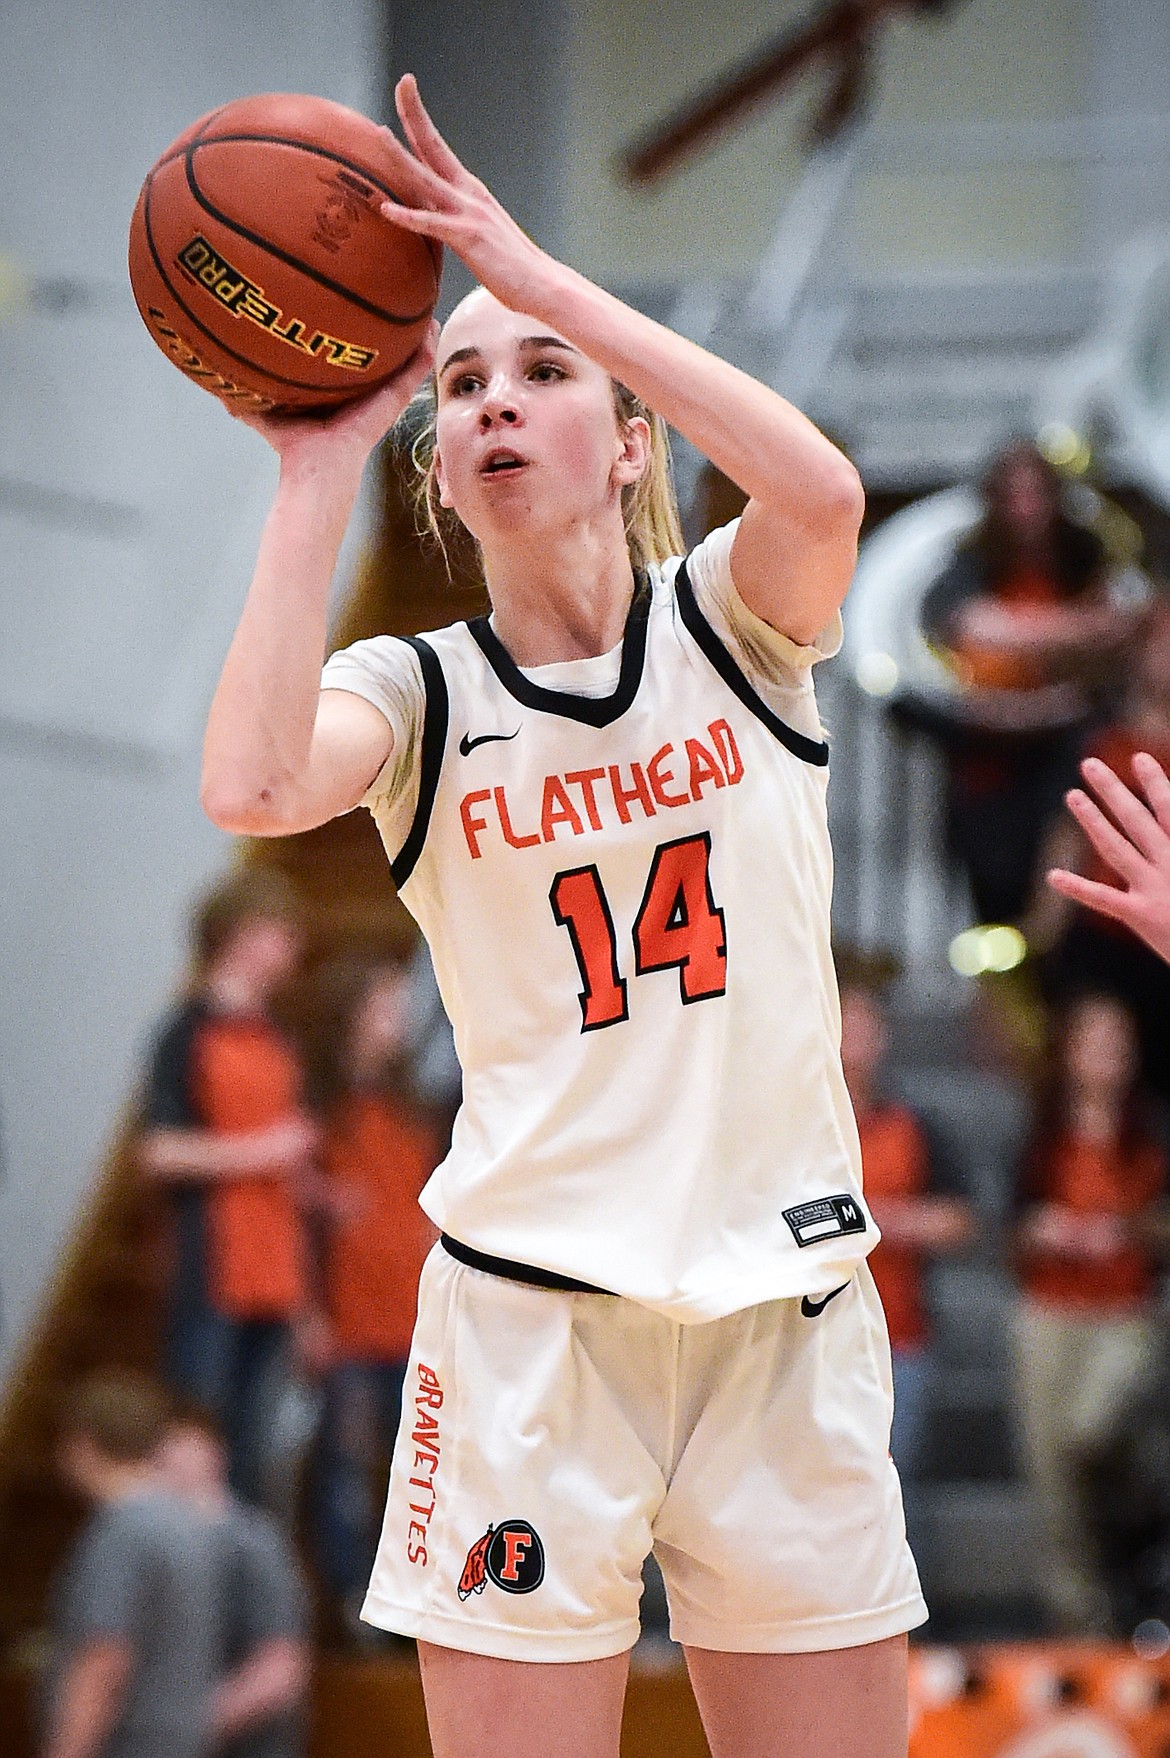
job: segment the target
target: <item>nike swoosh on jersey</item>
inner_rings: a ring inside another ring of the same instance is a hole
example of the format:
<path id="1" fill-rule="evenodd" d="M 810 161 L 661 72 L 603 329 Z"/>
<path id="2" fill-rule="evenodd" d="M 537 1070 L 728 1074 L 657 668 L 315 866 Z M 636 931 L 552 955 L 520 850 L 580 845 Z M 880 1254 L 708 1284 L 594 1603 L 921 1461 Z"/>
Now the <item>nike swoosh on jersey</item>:
<path id="1" fill-rule="evenodd" d="M 847 1282 L 815 1301 L 807 1295 L 803 1296 L 801 1302 L 801 1312 L 803 1316 L 810 1318 L 818 1316 L 828 1304 L 849 1286 Z"/>
<path id="2" fill-rule="evenodd" d="M 520 729 L 518 728 L 511 734 L 490 734 L 480 735 L 473 739 L 466 733 L 461 738 L 458 748 L 461 755 L 467 756 L 478 746 L 486 742 L 501 741 L 507 742 L 516 737 Z"/>

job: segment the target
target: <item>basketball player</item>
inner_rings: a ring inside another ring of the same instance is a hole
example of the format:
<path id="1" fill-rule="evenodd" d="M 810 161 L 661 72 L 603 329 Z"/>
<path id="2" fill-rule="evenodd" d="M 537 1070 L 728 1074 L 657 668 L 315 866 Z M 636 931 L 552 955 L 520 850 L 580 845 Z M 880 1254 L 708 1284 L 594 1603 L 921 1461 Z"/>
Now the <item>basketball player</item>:
<path id="1" fill-rule="evenodd" d="M 399 85 L 398 222 L 454 248 L 481 283 L 391 387 L 325 421 L 254 421 L 280 455 L 280 482 L 206 732 L 204 803 L 213 820 L 241 834 L 297 833 L 364 802 L 380 825 L 396 882 L 429 941 L 465 1075 L 453 1146 L 422 1199 L 443 1234 L 425 1269 L 385 1523 L 365 1611 L 371 1622 L 417 1637 L 435 1754 L 539 1749 L 544 1758 L 615 1758 L 644 1554 L 655 1547 L 714 1758 L 895 1758 L 906 1751 L 905 1633 L 925 1617 L 888 1450 L 891 1378 L 884 1321 L 863 1259 L 877 1238 L 860 1193 L 858 1141 L 838 1058 L 839 1015 L 829 948 L 830 863 L 825 808 L 827 751 L 810 682 L 813 662 L 835 651 L 863 503 L 856 472 L 818 431 L 774 392 L 622 304 L 537 248 L 448 149 L 407 78 Z M 455 515 L 477 541 L 493 615 L 407 642 L 377 637 L 332 658 L 320 680 L 330 578 L 365 460 L 434 362 L 437 402 L 426 492 L 435 516 Z M 746 513 L 684 558 L 669 495 L 663 417 L 749 495 Z"/>

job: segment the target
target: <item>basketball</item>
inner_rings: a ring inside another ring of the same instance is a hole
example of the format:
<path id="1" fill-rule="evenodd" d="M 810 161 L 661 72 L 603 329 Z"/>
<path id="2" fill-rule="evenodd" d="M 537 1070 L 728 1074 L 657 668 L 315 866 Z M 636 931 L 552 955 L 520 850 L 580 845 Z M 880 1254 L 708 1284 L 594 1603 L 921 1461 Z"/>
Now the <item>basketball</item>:
<path id="1" fill-rule="evenodd" d="M 397 199 L 390 177 L 391 156 L 375 122 L 333 101 L 301 94 L 267 94 L 234 100 L 196 121 L 168 147 L 146 177 L 131 221 L 128 270 L 138 309 L 158 347 L 192 380 L 228 403 L 255 409 L 326 410 L 377 387 L 408 359 L 422 342 L 438 293 L 442 253 L 437 243 L 393 226 L 377 209 L 386 198 Z"/>

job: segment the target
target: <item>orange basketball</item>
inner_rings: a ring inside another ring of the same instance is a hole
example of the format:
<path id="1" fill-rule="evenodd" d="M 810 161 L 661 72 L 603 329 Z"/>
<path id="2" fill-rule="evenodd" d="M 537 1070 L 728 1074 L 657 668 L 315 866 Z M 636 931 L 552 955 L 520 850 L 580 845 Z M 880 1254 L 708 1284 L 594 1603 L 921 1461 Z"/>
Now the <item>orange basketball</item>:
<path id="1" fill-rule="evenodd" d="M 438 293 L 442 253 L 437 243 L 393 226 L 378 211 L 380 202 L 396 196 L 386 138 L 371 120 L 330 100 L 297 94 L 269 94 L 234 100 L 194 123 L 169 146 L 145 179 L 131 222 L 128 271 L 139 311 L 158 346 L 195 382 L 225 400 L 254 408 L 327 409 L 376 387 L 409 358 L 422 342 Z"/>

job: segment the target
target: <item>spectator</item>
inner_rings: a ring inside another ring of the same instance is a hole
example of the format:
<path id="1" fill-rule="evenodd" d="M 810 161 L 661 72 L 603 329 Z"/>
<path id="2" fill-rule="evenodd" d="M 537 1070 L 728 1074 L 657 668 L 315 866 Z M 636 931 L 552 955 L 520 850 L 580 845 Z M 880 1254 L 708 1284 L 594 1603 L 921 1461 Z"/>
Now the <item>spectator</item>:
<path id="1" fill-rule="evenodd" d="M 58 1465 L 63 1478 L 96 1508 L 69 1560 L 55 1596 L 52 1658 L 47 1684 L 43 1758 L 199 1758 L 210 1750 L 210 1709 L 216 1666 L 213 1564 L 203 1524 L 187 1505 L 156 1482 L 154 1460 L 167 1418 L 163 1394 L 140 1376 L 124 1372 L 94 1375 L 68 1395 L 61 1420 Z"/>
<path id="2" fill-rule="evenodd" d="M 159 1477 L 178 1495 L 187 1499 L 210 1527 L 215 1542 L 219 1679 L 209 1715 L 217 1758 L 298 1758 L 304 1748 L 305 1703 L 310 1661 L 306 1594 L 295 1557 L 284 1534 L 270 1516 L 233 1498 L 227 1485 L 226 1450 L 217 1423 L 194 1408 L 174 1416 L 168 1424 L 158 1456 Z"/>
<path id="3" fill-rule="evenodd" d="M 1124 922 L 1100 915 L 1050 892 L 1041 892 L 1035 923 L 1041 941 L 1057 941 L 1045 960 L 1047 981 L 1054 996 L 1089 990 L 1117 995 L 1132 1011 L 1137 1024 L 1145 1078 L 1165 1100 L 1170 1098 L 1170 972 L 1162 958 L 1148 948 Z M 1133 669 L 1131 693 L 1121 716 L 1092 736 L 1085 755 L 1107 765 L 1116 775 L 1131 776 L 1134 758 L 1140 751 L 1151 755 L 1163 768 L 1170 763 L 1170 605 L 1164 604 L 1150 617 Z M 1093 882 L 1104 883 L 1112 877 L 1110 866 L 1087 839 L 1076 822 L 1062 816 L 1048 838 L 1045 864 L 1082 872 Z"/>
<path id="4" fill-rule="evenodd" d="M 890 1449 L 906 1488 L 908 1519 L 912 1516 L 915 1483 L 922 1471 L 924 1426 L 932 1368 L 929 1315 L 924 1292 L 925 1259 L 958 1249 L 969 1241 L 975 1228 L 966 1199 L 945 1189 L 922 1127 L 912 1111 L 883 1094 L 881 1081 L 888 1050 L 888 1021 L 879 986 L 844 968 L 841 981 L 842 1061 L 860 1135 L 866 1196 L 883 1237 L 868 1259 L 881 1298 L 890 1335 L 894 1384 L 894 1410 Z"/>
<path id="5" fill-rule="evenodd" d="M 923 612 L 925 629 L 950 649 L 964 682 L 974 690 L 990 692 L 982 712 L 994 716 L 996 693 L 1030 691 L 1084 679 L 1103 638 L 1116 640 L 1120 626 L 1103 592 L 1105 561 L 1101 540 L 1065 512 L 1061 476 L 1033 443 L 1015 440 L 993 458 L 983 482 L 985 513 L 976 531 L 928 595 Z"/>
<path id="6" fill-rule="evenodd" d="M 293 898 L 276 875 L 247 869 L 211 893 L 197 914 L 194 930 L 195 966 L 189 993 L 161 1029 L 151 1063 L 139 1160 L 146 1172 L 166 1186 L 171 1199 L 177 1253 L 169 1299 L 167 1373 L 174 1392 L 209 1406 L 226 1425 L 233 1490 L 248 1500 L 261 1498 L 265 1471 L 266 1397 L 272 1395 L 292 1326 L 308 1305 L 301 1203 L 310 1193 L 317 1134 L 302 1104 L 301 1064 L 269 1012 L 273 997 L 296 969 L 302 944 Z"/>
<path id="7" fill-rule="evenodd" d="M 1064 512 L 1060 476 L 1033 445 L 1017 441 L 994 458 L 984 482 L 985 514 L 975 533 L 925 599 L 922 622 L 928 636 L 948 651 L 964 689 L 955 718 L 930 720 L 948 760 L 948 837 L 952 853 L 968 877 L 977 914 L 985 922 L 1016 922 L 1030 898 L 1041 840 L 1074 773 L 1079 740 L 1100 680 L 1107 676 L 1132 628 L 1132 616 L 1109 599 L 1103 549 L 1098 538 Z"/>
<path id="8" fill-rule="evenodd" d="M 397 1429 L 422 1263 L 438 1235 L 418 1205 L 418 1196 L 439 1155 L 433 1120 L 414 1101 L 405 1055 L 413 1024 L 410 972 L 394 965 L 353 958 L 336 962 L 321 974 L 315 1018 L 317 1042 L 314 1079 L 324 1127 L 322 1161 L 334 1193 L 334 1222 L 326 1251 L 325 1287 L 331 1341 L 319 1462 L 319 1533 L 322 1570 L 341 1605 L 347 1633 L 362 1637 L 359 1613 L 374 1556 L 386 1475 Z"/>
<path id="9" fill-rule="evenodd" d="M 1114 998 L 1084 995 L 1052 1022 L 1052 1072 L 1024 1168 L 1018 1242 L 1023 1289 L 1016 1334 L 1018 1403 L 1025 1464 L 1048 1553 L 1048 1566 L 1040 1575 L 1056 1627 L 1081 1633 L 1107 1628 L 1109 1615 L 1082 1477 L 1108 1444 L 1126 1407 L 1138 1394 L 1154 1349 L 1154 1260 L 1142 1237 L 1166 1182 L 1164 1155 L 1140 1096 L 1136 1035 L 1131 1015 Z"/>

